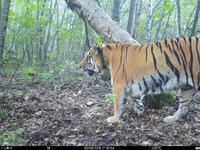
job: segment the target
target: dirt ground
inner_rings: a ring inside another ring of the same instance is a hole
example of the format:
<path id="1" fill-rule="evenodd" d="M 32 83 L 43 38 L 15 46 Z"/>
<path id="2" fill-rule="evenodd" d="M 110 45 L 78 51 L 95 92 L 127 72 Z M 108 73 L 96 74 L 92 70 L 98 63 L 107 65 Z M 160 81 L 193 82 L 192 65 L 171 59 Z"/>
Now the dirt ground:
<path id="1" fill-rule="evenodd" d="M 118 146 L 151 145 L 200 145 L 200 121 L 199 112 L 196 111 L 190 112 L 186 118 L 170 125 L 162 122 L 162 119 L 168 115 L 173 114 L 175 110 L 175 106 L 165 106 L 159 109 L 147 109 L 142 117 L 138 117 L 134 112 L 131 107 L 127 105 L 125 116 L 120 123 L 110 124 L 106 122 L 106 118 L 112 115 L 113 103 L 107 100 L 106 99 L 106 95 L 111 92 L 111 88 L 110 83 L 96 78 L 84 79 L 80 81 L 72 81 L 56 87 L 52 84 L 31 83 L 31 84 L 25 86 L 19 85 L 14 85 L 5 91 L 4 87 L 0 86 L 0 92 L 6 93 L 0 99 L 0 103 L 7 111 L 6 117 L 0 119 L 0 126 L 12 131 L 18 128 L 24 128 L 23 137 L 25 141 L 24 145 L 53 145 L 76 146 L 98 146 L 111 145 Z"/>

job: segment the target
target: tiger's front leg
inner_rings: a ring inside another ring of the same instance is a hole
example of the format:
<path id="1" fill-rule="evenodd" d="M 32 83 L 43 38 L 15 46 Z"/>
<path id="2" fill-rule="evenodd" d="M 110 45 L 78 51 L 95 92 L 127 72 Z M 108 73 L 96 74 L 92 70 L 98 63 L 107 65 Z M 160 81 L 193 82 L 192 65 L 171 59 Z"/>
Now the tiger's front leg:
<path id="1" fill-rule="evenodd" d="M 125 109 L 125 105 L 127 101 L 127 97 L 124 91 L 122 90 L 114 90 L 113 94 L 114 92 L 116 95 L 116 97 L 114 101 L 114 115 L 108 118 L 107 117 L 107 122 L 112 123 L 119 122 L 121 117 L 123 116 Z"/>

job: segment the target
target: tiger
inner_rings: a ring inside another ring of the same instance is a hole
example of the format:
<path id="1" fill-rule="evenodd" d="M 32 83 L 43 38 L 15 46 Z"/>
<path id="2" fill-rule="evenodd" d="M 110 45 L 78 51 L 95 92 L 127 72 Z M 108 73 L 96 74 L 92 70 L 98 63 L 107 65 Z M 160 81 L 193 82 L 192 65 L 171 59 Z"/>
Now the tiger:
<path id="1" fill-rule="evenodd" d="M 200 82 L 200 38 L 196 37 L 177 37 L 179 38 L 165 39 L 160 41 L 143 44 L 111 43 L 107 43 L 100 46 L 97 45 L 91 48 L 83 58 L 80 63 L 80 68 L 88 72 L 90 76 L 96 73 L 102 74 L 105 68 L 109 69 L 111 76 L 112 91 L 115 95 L 114 106 L 114 115 L 107 118 L 108 122 L 112 123 L 120 121 L 125 111 L 125 106 L 128 96 L 132 97 L 134 101 L 134 110 L 140 117 L 144 112 L 144 107 L 143 98 L 147 95 L 158 94 L 175 90 L 178 91 L 186 90 L 188 89 L 183 87 L 189 87 L 191 98 L 187 97 L 179 96 L 179 105 L 177 111 L 172 116 L 168 116 L 163 119 L 164 122 L 169 123 L 175 122 L 183 118 L 188 114 L 190 105 L 194 97 L 197 97 L 197 94 L 200 88 L 199 84 Z"/>

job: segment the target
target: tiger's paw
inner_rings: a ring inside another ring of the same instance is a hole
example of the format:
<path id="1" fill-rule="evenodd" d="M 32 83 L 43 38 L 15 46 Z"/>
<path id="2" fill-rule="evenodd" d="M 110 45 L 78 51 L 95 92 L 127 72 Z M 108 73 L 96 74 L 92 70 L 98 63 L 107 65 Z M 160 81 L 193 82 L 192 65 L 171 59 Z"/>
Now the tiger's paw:
<path id="1" fill-rule="evenodd" d="M 120 122 L 119 118 L 115 116 L 110 116 L 112 117 L 107 118 L 107 122 L 109 123 L 113 123 Z"/>
<path id="2" fill-rule="evenodd" d="M 164 118 L 163 121 L 163 122 L 168 123 L 172 123 L 177 121 L 178 119 L 176 117 L 172 116 L 168 116 Z"/>

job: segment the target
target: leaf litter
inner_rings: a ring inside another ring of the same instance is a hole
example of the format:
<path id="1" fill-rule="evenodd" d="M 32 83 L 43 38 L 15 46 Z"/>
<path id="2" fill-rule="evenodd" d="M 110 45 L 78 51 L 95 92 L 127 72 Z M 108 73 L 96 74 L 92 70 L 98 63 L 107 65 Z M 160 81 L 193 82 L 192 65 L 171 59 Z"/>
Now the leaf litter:
<path id="1" fill-rule="evenodd" d="M 106 118 L 113 114 L 113 103 L 106 100 L 106 95 L 111 93 L 111 85 L 108 81 L 104 81 L 97 78 L 93 78 L 89 80 L 86 78 L 80 81 L 70 81 L 56 87 L 52 87 L 52 84 L 46 85 L 42 84 L 30 84 L 24 88 L 12 88 L 5 91 L 1 88 L 0 105 L 7 110 L 7 115 L 0 119 L 0 126 L 5 128 L 11 131 L 19 128 L 23 130 L 24 145 L 48 145 L 81 146 L 125 146 L 152 145 L 156 146 L 161 145 L 200 145 L 200 126 L 199 113 L 195 111 L 190 112 L 186 118 L 172 124 L 167 124 L 162 121 L 163 117 L 173 113 L 176 109 L 172 106 L 164 106 L 158 109 L 147 108 L 143 116 L 139 117 L 132 110 L 131 105 L 126 105 L 126 112 L 121 122 L 112 124 L 106 122 Z"/>

